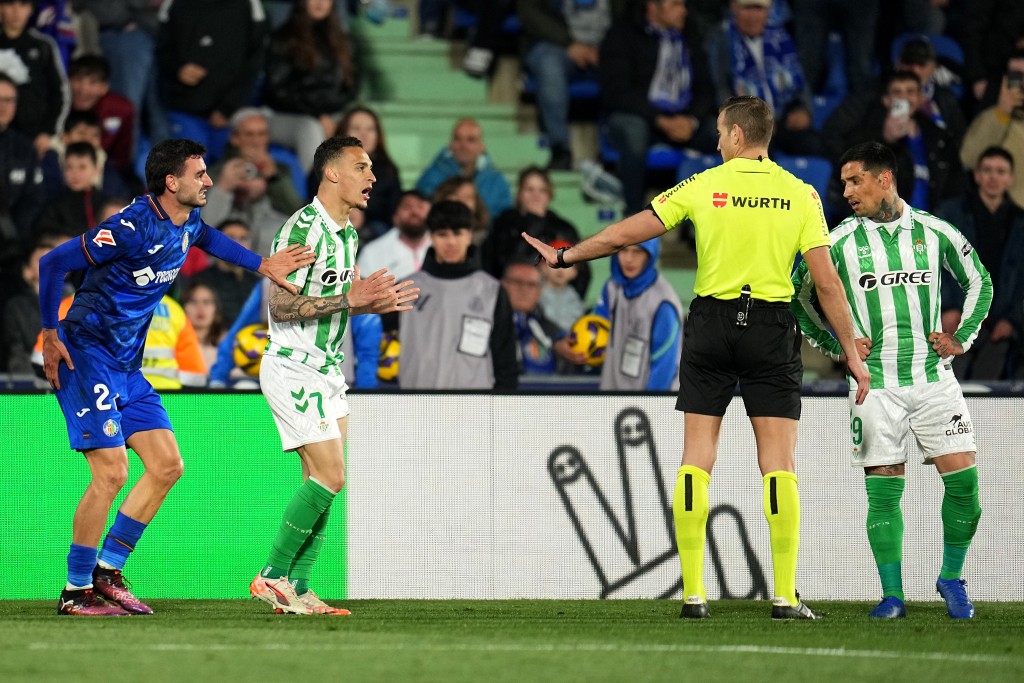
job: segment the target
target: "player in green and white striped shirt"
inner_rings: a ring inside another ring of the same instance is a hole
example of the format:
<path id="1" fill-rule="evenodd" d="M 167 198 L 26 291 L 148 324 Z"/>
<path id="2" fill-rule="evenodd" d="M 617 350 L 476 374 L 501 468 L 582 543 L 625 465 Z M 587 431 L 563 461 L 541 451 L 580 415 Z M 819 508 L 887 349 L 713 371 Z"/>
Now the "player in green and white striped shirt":
<path id="1" fill-rule="evenodd" d="M 949 223 L 907 205 L 896 192 L 896 159 L 891 149 L 874 141 L 851 147 L 840 160 L 844 195 L 855 213 L 831 232 L 831 252 L 851 306 L 859 350 L 871 373 L 873 389 L 860 407 L 851 400 L 851 427 L 854 465 L 865 469 L 868 499 L 867 534 L 881 579 L 884 598 L 869 616 L 894 619 L 906 615 L 901 571 L 903 522 L 900 504 L 904 483 L 908 431 L 913 433 L 926 461 L 935 465 L 946 487 L 941 509 L 944 532 L 943 561 L 936 587 L 953 618 L 973 618 L 974 610 L 960 578 L 964 559 L 981 517 L 973 427 L 961 389 L 951 370 L 951 359 L 971 346 L 992 302 L 992 280 L 970 243 Z M 837 360 L 842 352 L 813 308 L 814 284 L 803 263 L 792 276 L 796 292 L 792 306 L 804 334 L 812 344 Z M 940 278 L 943 267 L 959 282 L 966 295 L 963 318 L 955 335 L 941 332 Z"/>
<path id="2" fill-rule="evenodd" d="M 370 159 L 357 138 L 333 136 L 316 149 L 312 172 L 321 180 L 313 202 L 296 213 L 281 227 L 273 243 L 274 252 L 305 244 L 316 254 L 314 263 L 291 274 L 287 280 L 300 289 L 297 295 L 273 285 L 269 305 L 269 339 L 260 370 L 261 385 L 281 436 L 283 450 L 299 453 L 304 482 L 289 502 L 264 569 L 251 581 L 250 595 L 271 605 L 279 613 L 347 615 L 347 611 L 329 606 L 308 587 L 311 570 L 324 540 L 324 531 L 333 499 L 345 484 L 344 442 L 349 412 L 341 346 L 350 315 L 408 311 L 418 292 L 409 280 L 396 285 L 395 276 L 382 269 L 362 280 L 356 267 L 357 235 L 348 218 L 351 208 L 365 209 L 375 180 Z"/>

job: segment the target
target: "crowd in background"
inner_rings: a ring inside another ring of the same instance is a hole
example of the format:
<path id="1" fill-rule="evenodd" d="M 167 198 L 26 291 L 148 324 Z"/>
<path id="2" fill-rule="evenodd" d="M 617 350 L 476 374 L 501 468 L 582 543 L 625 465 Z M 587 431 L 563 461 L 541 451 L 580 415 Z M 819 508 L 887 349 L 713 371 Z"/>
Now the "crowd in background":
<path id="1" fill-rule="evenodd" d="M 997 381 L 1019 377 L 1020 341 L 1024 328 L 1024 4 L 1017 0 L 860 0 L 596 0 L 590 2 L 547 0 L 419 0 L 421 38 L 466 40 L 465 72 L 489 78 L 501 54 L 518 55 L 550 154 L 546 167 L 522 168 L 513 190 L 508 168 L 488 154 L 483 126 L 472 118 L 453 121 L 451 139 L 410 187 L 404 187 L 377 113 L 360 102 L 360 58 L 348 28 L 360 10 L 372 21 L 386 20 L 388 3 L 317 0 L 0 0 L 0 308 L 3 332 L 0 371 L 29 376 L 40 325 L 37 300 L 39 258 L 59 242 L 81 235 L 145 191 L 143 164 L 149 146 L 167 137 L 187 137 L 205 143 L 212 180 L 203 219 L 255 251 L 266 254 L 276 231 L 317 189 L 313 152 L 330 135 L 353 135 L 363 141 L 377 178 L 367 210 L 353 217 L 360 234 L 360 268 L 366 273 L 384 266 L 400 277 L 414 274 L 437 253 L 436 235 L 455 226 L 429 228 L 431 207 L 458 201 L 469 209 L 467 264 L 501 284 L 502 329 L 513 330 L 519 375 L 596 373 L 562 342 L 585 310 L 591 272 L 585 265 L 562 271 L 535 268 L 518 235 L 525 231 L 559 247 L 577 242 L 578 229 L 552 209 L 552 172 L 570 171 L 582 161 L 569 135 L 575 97 L 595 100 L 605 167 L 617 176 L 626 213 L 642 209 L 658 176 L 648 168 L 652 148 L 714 155 L 716 107 L 728 96 L 752 93 L 771 103 L 778 123 L 771 155 L 822 159 L 831 169 L 849 145 L 876 139 L 892 147 L 899 160 L 898 194 L 912 205 L 948 220 L 967 235 L 993 276 L 997 296 L 976 351 L 959 365 L 966 378 Z M 264 290 L 256 276 L 192 250 L 176 289 L 153 323 L 149 366 L 170 385 L 226 385 L 244 375 L 230 361 L 235 333 L 265 316 Z M 610 317 L 609 296 L 627 303 L 655 284 L 658 249 L 648 245 L 614 263 L 597 308 Z M 396 331 L 384 323 L 352 329 L 355 386 L 377 387 L 379 354 Z M 668 389 L 674 379 L 661 354 L 644 356 L 644 381 L 628 388 Z M 847 214 L 835 172 L 821 193 L 832 218 Z M 944 293 L 943 327 L 955 331 L 960 303 L 955 286 Z M 659 317 L 657 348 L 675 348 L 682 313 L 673 324 Z M 178 353 L 182 359 L 175 371 L 163 360 Z M 606 388 L 627 388 L 603 377 Z"/>

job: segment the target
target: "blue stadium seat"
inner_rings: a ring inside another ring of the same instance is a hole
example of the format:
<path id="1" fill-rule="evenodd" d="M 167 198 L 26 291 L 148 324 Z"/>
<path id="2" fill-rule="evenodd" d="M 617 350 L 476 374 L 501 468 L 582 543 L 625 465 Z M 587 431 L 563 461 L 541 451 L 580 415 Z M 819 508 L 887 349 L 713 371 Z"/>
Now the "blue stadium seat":
<path id="1" fill-rule="evenodd" d="M 305 198 L 307 191 L 307 172 L 302 166 L 295 152 L 289 148 L 275 143 L 271 143 L 268 150 L 271 157 L 277 162 L 284 165 L 288 168 L 292 181 L 299 196 Z"/>
<path id="2" fill-rule="evenodd" d="M 905 43 L 909 40 L 917 38 L 925 38 L 931 43 L 940 61 L 944 59 L 961 66 L 964 62 L 964 53 L 962 47 L 953 39 L 948 36 L 939 34 L 923 34 L 911 32 L 905 32 L 896 37 L 893 41 L 890 58 L 891 62 L 895 63 Z"/>
<path id="3" fill-rule="evenodd" d="M 657 170 L 669 170 L 677 168 L 688 151 L 665 144 L 655 144 L 648 149 L 646 164 L 648 169 Z M 616 164 L 619 159 L 619 154 L 608 138 L 606 127 L 602 123 L 598 129 L 599 156 L 602 162 L 609 164 Z"/>
<path id="4" fill-rule="evenodd" d="M 677 180 L 681 181 L 691 176 L 709 169 L 718 165 L 721 163 L 721 157 L 717 155 L 701 154 L 691 150 L 684 150 L 681 160 L 677 169 Z"/>
<path id="5" fill-rule="evenodd" d="M 596 79 L 590 78 L 578 78 L 580 79 L 570 80 L 569 87 L 570 100 L 597 100 L 600 96 L 600 84 Z M 531 96 L 536 96 L 536 82 L 532 75 L 524 72 L 523 77 L 523 94 Z"/>
<path id="6" fill-rule="evenodd" d="M 778 165 L 812 186 L 824 203 L 826 196 L 832 173 L 832 166 L 830 161 L 824 157 L 806 156 L 792 156 L 781 154 L 777 154 L 772 157 Z"/>
<path id="7" fill-rule="evenodd" d="M 812 125 L 817 130 L 821 130 L 830 115 L 839 105 L 843 101 L 844 97 L 840 95 L 816 95 L 812 97 Z"/>

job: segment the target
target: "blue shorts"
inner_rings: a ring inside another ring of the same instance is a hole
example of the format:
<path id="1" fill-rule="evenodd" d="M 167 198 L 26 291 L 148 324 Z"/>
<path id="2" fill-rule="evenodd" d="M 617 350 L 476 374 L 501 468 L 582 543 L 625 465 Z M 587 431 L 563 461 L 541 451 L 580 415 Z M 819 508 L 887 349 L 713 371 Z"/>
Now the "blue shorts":
<path id="1" fill-rule="evenodd" d="M 55 392 L 65 418 L 71 447 L 79 451 L 124 446 L 127 438 L 137 432 L 155 429 L 172 430 L 167 414 L 157 393 L 139 370 L 125 373 L 93 360 L 71 345 L 60 331 L 59 336 L 67 348 L 75 367 L 72 372 L 63 361 L 59 367 L 60 390 Z"/>

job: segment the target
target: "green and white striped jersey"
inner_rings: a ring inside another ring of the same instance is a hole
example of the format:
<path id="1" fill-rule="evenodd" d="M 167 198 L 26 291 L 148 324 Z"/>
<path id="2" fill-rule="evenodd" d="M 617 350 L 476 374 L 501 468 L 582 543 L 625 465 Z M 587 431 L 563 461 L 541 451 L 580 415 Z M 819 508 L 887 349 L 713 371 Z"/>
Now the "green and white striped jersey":
<path id="1" fill-rule="evenodd" d="M 292 245 L 308 245 L 315 251 L 315 262 L 290 274 L 287 279 L 298 287 L 302 296 L 321 297 L 339 295 L 348 291 L 354 276 L 358 239 L 356 231 L 350 223 L 340 226 L 331 218 L 318 199 L 314 198 L 313 202 L 293 214 L 277 232 L 270 252 L 275 253 Z M 342 341 L 348 325 L 349 311 L 341 312 L 315 320 L 292 322 L 277 322 L 270 317 L 268 342 L 265 354 L 291 358 L 314 368 L 324 374 L 341 375 L 343 358 Z"/>
<path id="2" fill-rule="evenodd" d="M 940 278 L 943 267 L 958 281 L 966 296 L 961 323 L 955 335 L 966 351 L 971 345 L 992 303 L 993 291 L 990 276 L 971 245 L 958 230 L 945 221 L 905 204 L 908 208 L 895 224 L 882 224 L 852 215 L 831 232 L 831 257 L 845 288 L 851 308 L 855 337 L 868 337 L 873 344 L 866 363 L 872 377 L 871 388 L 895 387 L 940 381 L 952 377 L 950 364 L 935 353 L 928 341 L 929 333 L 941 330 Z M 813 306 L 814 288 L 806 263 L 802 261 L 793 276 L 795 291 L 792 307 L 804 334 L 811 344 L 836 360 L 842 348 Z"/>

